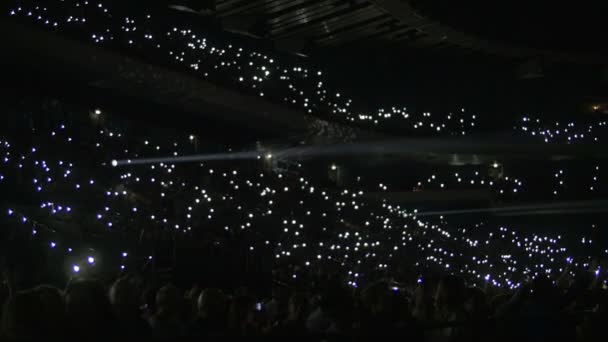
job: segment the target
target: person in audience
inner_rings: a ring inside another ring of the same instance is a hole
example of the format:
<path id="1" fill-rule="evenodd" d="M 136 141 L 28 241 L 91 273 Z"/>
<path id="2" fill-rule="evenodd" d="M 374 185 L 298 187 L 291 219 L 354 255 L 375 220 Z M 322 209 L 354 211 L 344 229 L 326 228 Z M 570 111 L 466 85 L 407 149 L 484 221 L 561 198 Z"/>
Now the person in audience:
<path id="1" fill-rule="evenodd" d="M 244 295 L 237 295 L 231 300 L 228 321 L 230 332 L 230 334 L 241 336 L 247 336 L 256 333 L 254 322 L 255 312 L 255 302 L 251 297 Z"/>
<path id="2" fill-rule="evenodd" d="M 577 327 L 577 339 L 580 341 L 605 341 L 605 334 L 606 322 L 608 322 L 608 297 L 605 290 L 601 292 L 596 292 L 594 298 L 597 303 L 594 308 L 584 314 Z"/>
<path id="3" fill-rule="evenodd" d="M 338 334 L 348 332 L 352 326 L 353 310 L 353 304 L 352 299 L 344 289 L 340 285 L 337 279 L 329 279 L 324 283 L 317 307 L 311 313 L 307 319 L 306 324 L 307 329 L 310 333 L 317 334 Z"/>
<path id="4" fill-rule="evenodd" d="M 148 322 L 156 311 L 156 294 L 160 288 L 155 284 L 147 284 L 142 292 L 140 300 L 140 306 L 142 317 Z"/>
<path id="5" fill-rule="evenodd" d="M 466 288 L 465 297 L 464 308 L 469 319 L 478 320 L 484 320 L 488 318 L 490 314 L 490 309 L 488 304 L 486 295 L 481 288 L 477 287 Z"/>
<path id="6" fill-rule="evenodd" d="M 70 337 L 86 339 L 97 338 L 108 338 L 114 335 L 117 331 L 116 324 L 109 299 L 107 293 L 99 282 L 91 280 L 75 280 L 69 283 L 65 291 L 65 304 L 67 319 L 69 323 L 68 328 L 68 332 Z"/>
<path id="7" fill-rule="evenodd" d="M 521 308 L 519 315 L 525 321 L 520 326 L 526 340 L 543 340 L 564 339 L 571 340 L 575 338 L 575 325 L 562 317 L 559 317 L 561 300 L 561 296 L 552 280 L 545 276 L 537 276 L 531 283 L 526 297 Z"/>
<path id="8" fill-rule="evenodd" d="M 213 288 L 209 288 L 201 291 L 197 299 L 197 315 L 190 328 L 190 334 L 194 336 L 219 336 L 227 333 L 228 301 L 225 295 L 221 290 Z"/>
<path id="9" fill-rule="evenodd" d="M 538 276 L 514 292 L 503 291 L 491 298 L 479 287 L 467 288 L 462 278 L 445 274 L 435 288 L 431 281 L 419 282 L 412 294 L 383 280 L 374 282 L 360 291 L 354 290 L 352 296 L 335 278 L 321 282 L 320 295 L 315 296 L 293 291 L 289 297 L 286 316 L 272 324 L 263 302 L 254 299 L 253 292 L 243 289 L 230 300 L 221 289 L 211 288 L 203 289 L 196 298 L 196 315 L 191 320 L 188 314 L 184 315 L 184 297 L 179 289 L 172 285 L 165 285 L 158 290 L 140 280 L 136 284 L 129 275 L 117 278 L 107 290 L 97 281 L 81 279 L 71 280 L 64 293 L 55 287 L 44 285 L 27 290 L 14 291 L 7 295 L 2 309 L 0 337 L 8 340 L 50 338 L 110 339 L 114 337 L 149 337 L 161 339 L 182 337 L 217 338 L 234 336 L 319 337 L 335 335 L 345 337 L 362 336 L 369 338 L 390 335 L 409 340 L 424 340 L 421 327 L 425 326 L 428 339 L 433 341 L 534 340 L 558 339 L 599 341 L 602 336 L 608 309 L 608 297 L 604 289 L 589 286 L 588 278 L 572 282 L 569 288 L 558 288 L 553 280 L 543 276 Z M 155 298 L 148 308 L 152 310 L 147 324 L 138 300 L 142 297 Z M 139 295 L 141 286 L 148 286 L 147 295 Z M 284 287 L 285 296 L 290 293 Z"/>
<path id="10" fill-rule="evenodd" d="M 174 285 L 165 285 L 158 290 L 155 301 L 156 311 L 149 319 L 149 324 L 152 330 L 153 337 L 161 339 L 182 337 L 186 335 L 186 328 L 184 323 L 181 319 L 182 297 L 179 290 Z"/>
<path id="11" fill-rule="evenodd" d="M 490 309 L 487 300 L 487 296 L 481 288 L 477 287 L 466 288 L 464 307 L 468 321 L 475 326 L 470 329 L 472 340 L 480 341 L 489 336 L 490 328 L 490 324 L 489 320 L 490 316 Z"/>
<path id="12" fill-rule="evenodd" d="M 140 297 L 136 284 L 131 281 L 128 277 L 120 277 L 110 286 L 109 296 L 114 315 L 117 321 L 117 325 L 123 336 L 130 337 L 146 337 L 149 333 L 149 329 L 147 324 L 143 318 L 140 309 L 138 298 Z"/>
<path id="13" fill-rule="evenodd" d="M 6 339 L 12 340 L 31 339 L 42 338 L 40 327 L 42 326 L 45 318 L 39 310 L 42 306 L 42 302 L 40 296 L 33 290 L 26 290 L 18 292 L 4 303 L 2 328 L 3 334 Z"/>
<path id="14" fill-rule="evenodd" d="M 306 334 L 306 319 L 309 313 L 309 298 L 303 293 L 297 293 L 292 295 L 288 303 L 288 310 L 287 317 L 283 320 L 274 328 L 273 333 L 280 335 L 293 335 L 302 336 Z"/>
<path id="15" fill-rule="evenodd" d="M 288 298 L 288 293 L 287 289 L 284 285 L 278 284 L 273 284 L 272 289 L 272 297 L 265 303 L 264 308 L 266 314 L 269 320 L 273 322 L 280 322 L 285 320 L 288 310 L 287 306 Z M 276 273 L 276 270 L 273 272 Z"/>
<path id="16" fill-rule="evenodd" d="M 469 328 L 458 325 L 465 322 L 468 318 L 464 307 L 466 287 L 463 279 L 453 275 L 447 275 L 440 280 L 437 287 L 435 295 L 435 319 L 441 324 L 446 324 L 446 326 L 438 332 L 440 338 L 450 341 L 459 341 L 468 339 Z"/>
<path id="17" fill-rule="evenodd" d="M 196 319 L 198 314 L 198 299 L 201 293 L 201 289 L 198 284 L 194 284 L 186 293 L 184 299 L 184 311 L 183 315 L 186 322 L 190 322 Z"/>
<path id="18" fill-rule="evenodd" d="M 41 323 L 40 329 L 42 333 L 45 336 L 52 339 L 65 337 L 66 320 L 65 311 L 66 310 L 62 291 L 53 286 L 47 285 L 42 285 L 35 288 L 34 290 L 38 295 L 42 305 L 40 308 L 41 315 L 46 318 Z"/>
<path id="19" fill-rule="evenodd" d="M 394 313 L 392 309 L 392 296 L 388 283 L 381 281 L 372 284 L 362 291 L 361 296 L 365 318 L 362 323 L 362 329 L 366 335 L 376 334 L 379 332 L 384 332 L 388 333 L 392 332 L 392 317 Z"/>
<path id="20" fill-rule="evenodd" d="M 414 290 L 413 298 L 413 302 L 412 313 L 413 318 L 421 322 L 427 322 L 432 321 L 435 316 L 434 305 L 434 289 L 429 279 L 424 281 L 420 281 Z"/>

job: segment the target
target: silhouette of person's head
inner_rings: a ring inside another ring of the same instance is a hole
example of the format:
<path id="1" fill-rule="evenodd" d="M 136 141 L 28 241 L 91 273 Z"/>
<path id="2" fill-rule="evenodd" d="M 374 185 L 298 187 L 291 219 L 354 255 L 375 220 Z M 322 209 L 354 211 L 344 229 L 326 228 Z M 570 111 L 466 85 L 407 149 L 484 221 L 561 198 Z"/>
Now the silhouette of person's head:
<path id="1" fill-rule="evenodd" d="M 221 290 L 213 288 L 209 288 L 202 291 L 198 297 L 197 304 L 199 317 L 206 318 L 213 317 L 217 319 L 224 318 L 226 314 L 227 302 L 226 296 L 224 294 Z"/>
<path id="2" fill-rule="evenodd" d="M 178 316 L 180 313 L 181 300 L 180 293 L 176 287 L 172 285 L 166 285 L 157 290 L 155 302 L 156 306 L 158 315 L 163 316 L 171 317 Z"/>
<path id="3" fill-rule="evenodd" d="M 482 289 L 476 287 L 466 289 L 466 298 L 464 307 L 468 314 L 473 317 L 478 317 L 480 318 L 489 314 L 489 308 L 487 299 L 485 294 Z"/>
<path id="4" fill-rule="evenodd" d="M 40 326 L 43 318 L 40 314 L 38 310 L 42 305 L 40 298 L 36 292 L 32 290 L 18 292 L 13 298 L 9 298 L 4 305 L 2 318 L 3 318 L 2 329 L 7 338 L 14 339 L 26 339 L 39 337 L 39 333 L 38 326 Z"/>
<path id="5" fill-rule="evenodd" d="M 463 307 L 465 296 L 465 284 L 462 278 L 452 275 L 447 275 L 440 280 L 435 295 L 435 305 L 438 310 L 447 311 L 455 311 Z"/>
<path id="6" fill-rule="evenodd" d="M 293 320 L 303 321 L 307 317 L 309 306 L 308 308 L 309 303 L 308 298 L 305 294 L 301 293 L 293 294 L 289 300 L 288 307 L 288 319 Z"/>
<path id="7" fill-rule="evenodd" d="M 114 322 L 110 302 L 102 285 L 96 281 L 88 280 L 77 280 L 68 284 L 65 293 L 65 303 L 67 318 L 69 319 L 71 328 L 70 334 L 81 337 L 89 337 L 106 336 L 111 333 Z"/>
<path id="8" fill-rule="evenodd" d="M 236 329 L 236 333 L 242 333 L 253 316 L 254 310 L 254 302 L 252 298 L 248 296 L 241 296 L 243 295 L 234 297 L 230 306 L 229 317 L 229 321 L 232 329 Z"/>
<path id="9" fill-rule="evenodd" d="M 138 316 L 139 310 L 139 294 L 136 285 L 131 282 L 127 277 L 121 277 L 114 282 L 110 288 L 109 293 L 109 298 L 115 314 L 118 317 L 124 318 L 129 317 L 133 318 Z"/>

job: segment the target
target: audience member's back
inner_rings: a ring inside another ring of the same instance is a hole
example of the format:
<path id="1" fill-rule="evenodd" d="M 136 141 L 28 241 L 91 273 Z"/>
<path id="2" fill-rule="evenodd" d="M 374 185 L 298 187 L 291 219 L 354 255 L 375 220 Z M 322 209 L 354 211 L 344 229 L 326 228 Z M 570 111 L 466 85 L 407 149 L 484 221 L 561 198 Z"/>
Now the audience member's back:
<path id="1" fill-rule="evenodd" d="M 141 316 L 139 305 L 139 295 L 136 286 L 128 278 L 124 277 L 116 280 L 110 289 L 109 296 L 113 311 L 121 336 L 126 337 L 145 337 L 149 332 L 148 326 Z"/>
<path id="2" fill-rule="evenodd" d="M 346 291 L 342 288 L 338 282 L 331 281 L 326 284 L 320 299 L 318 307 L 312 311 L 307 320 L 306 324 L 307 330 L 311 333 L 343 333 L 350 331 L 353 312 L 353 300 Z"/>
<path id="3" fill-rule="evenodd" d="M 465 322 L 468 317 L 464 308 L 466 292 L 466 287 L 463 279 L 449 274 L 441 279 L 437 287 L 435 298 L 436 317 L 439 322 L 451 324 L 459 324 Z M 452 341 L 469 340 L 471 335 L 470 327 L 447 327 L 440 332 L 441 337 L 447 338 Z"/>
<path id="4" fill-rule="evenodd" d="M 307 331 L 306 326 L 306 320 L 308 316 L 309 308 L 309 301 L 307 296 L 302 293 L 298 293 L 291 296 L 288 302 L 288 311 L 286 319 L 282 320 L 275 328 L 273 332 L 278 335 L 286 335 L 301 336 L 305 335 Z"/>
<path id="5" fill-rule="evenodd" d="M 70 337 L 88 339 L 100 339 L 112 336 L 116 333 L 116 326 L 111 307 L 108 297 L 102 285 L 97 282 L 89 280 L 77 280 L 70 283 L 67 287 L 65 293 L 65 301 L 67 318 L 69 322 L 69 331 L 67 331 Z"/>
<path id="6" fill-rule="evenodd" d="M 575 329 L 574 325 L 568 324 L 559 310 L 561 302 L 557 289 L 554 285 L 551 280 L 543 276 L 539 276 L 532 281 L 529 294 L 522 308 L 521 317 L 524 321 L 525 328 L 521 330 L 525 333 L 524 340 L 531 340 L 573 339 L 575 336 Z"/>
<path id="7" fill-rule="evenodd" d="M 197 299 L 197 307 L 198 309 L 197 316 L 190 329 L 190 333 L 195 336 L 215 336 L 225 334 L 227 331 L 227 298 L 220 289 L 203 289 Z"/>
<path id="8" fill-rule="evenodd" d="M 168 285 L 160 288 L 156 295 L 156 311 L 150 319 L 150 325 L 152 329 L 153 336 L 156 338 L 171 338 L 180 337 L 185 335 L 185 324 L 181 320 L 181 311 L 182 299 L 178 289 L 171 285 Z"/>
<path id="9" fill-rule="evenodd" d="M 251 334 L 253 328 L 252 324 L 254 313 L 254 300 L 250 297 L 243 294 L 232 299 L 230 306 L 228 324 L 229 322 L 230 333 L 241 336 L 246 336 Z"/>
<path id="10" fill-rule="evenodd" d="M 4 320 L 3 327 L 8 338 L 22 339 L 23 338 L 61 338 L 63 332 L 65 320 L 65 313 L 63 300 L 61 291 L 56 288 L 49 286 L 40 286 L 34 289 L 18 292 L 16 296 L 8 300 L 4 308 Z"/>
<path id="11" fill-rule="evenodd" d="M 414 291 L 412 313 L 412 317 L 417 320 L 421 322 L 427 322 L 433 320 L 435 315 L 434 296 L 434 290 L 433 285 L 428 282 L 423 282 L 418 284 Z"/>
<path id="12" fill-rule="evenodd" d="M 393 327 L 393 324 L 392 295 L 386 282 L 379 282 L 372 284 L 362 292 L 362 302 L 365 308 L 366 318 L 362 323 L 362 327 L 368 334 L 389 333 Z"/>

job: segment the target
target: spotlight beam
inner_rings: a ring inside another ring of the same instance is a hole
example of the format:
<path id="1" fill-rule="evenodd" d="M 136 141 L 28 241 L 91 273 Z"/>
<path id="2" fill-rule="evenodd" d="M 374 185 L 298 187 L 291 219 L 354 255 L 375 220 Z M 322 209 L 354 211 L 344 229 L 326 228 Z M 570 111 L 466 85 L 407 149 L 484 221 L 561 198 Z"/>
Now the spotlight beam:
<path id="1" fill-rule="evenodd" d="M 430 155 L 484 155 L 491 156 L 500 155 L 502 159 L 555 159 L 563 160 L 585 158 L 608 159 L 608 153 L 600 147 L 590 145 L 546 144 L 528 143 L 519 141 L 505 142 L 504 140 L 459 138 L 460 139 L 407 139 L 338 144 L 305 146 L 273 151 L 273 157 L 303 159 L 324 157 L 354 156 L 392 154 L 418 158 Z M 176 157 L 133 159 L 112 161 L 112 166 L 119 166 L 159 163 L 176 163 L 205 161 L 258 159 L 264 156 L 259 150 L 242 152 L 196 155 Z M 489 160 L 496 160 L 492 156 Z"/>
<path id="2" fill-rule="evenodd" d="M 482 213 L 493 214 L 500 216 L 517 216 L 540 215 L 557 215 L 566 214 L 595 213 L 608 212 L 608 200 L 595 200 L 593 201 L 583 201 L 556 203 L 543 204 L 519 206 L 513 206 L 489 208 L 481 208 L 454 210 L 420 212 L 410 215 L 414 217 L 441 216 L 459 215 L 478 214 Z"/>
<path id="3" fill-rule="evenodd" d="M 111 165 L 115 167 L 133 165 L 140 165 L 164 163 L 176 163 L 199 162 L 207 161 L 230 160 L 240 160 L 257 159 L 261 156 L 260 152 L 254 151 L 249 152 L 243 152 L 227 153 L 213 154 L 195 155 L 171 157 L 147 158 L 116 160 L 111 160 Z"/>

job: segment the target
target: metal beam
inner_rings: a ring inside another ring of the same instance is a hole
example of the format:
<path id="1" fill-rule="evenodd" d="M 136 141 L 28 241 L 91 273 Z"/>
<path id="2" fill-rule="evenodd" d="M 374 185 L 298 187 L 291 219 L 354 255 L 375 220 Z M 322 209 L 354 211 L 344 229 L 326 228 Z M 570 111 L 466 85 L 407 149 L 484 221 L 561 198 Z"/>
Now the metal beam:
<path id="1" fill-rule="evenodd" d="M 404 24 L 415 27 L 429 35 L 428 41 L 435 40 L 440 41 L 444 39 L 453 44 L 493 54 L 511 57 L 541 57 L 545 60 L 562 63 L 569 63 L 599 65 L 607 65 L 608 61 L 603 56 L 588 54 L 563 52 L 561 51 L 520 47 L 500 42 L 492 41 L 475 36 L 475 35 L 464 33 L 447 26 L 441 25 L 433 20 L 419 15 L 415 9 L 406 1 L 398 0 L 369 0 L 382 10 L 403 22 Z"/>

